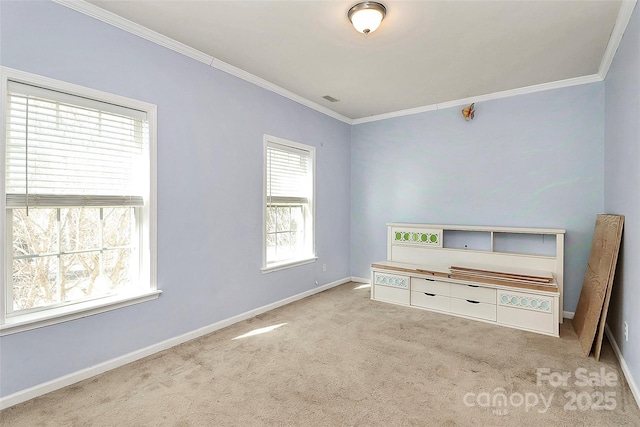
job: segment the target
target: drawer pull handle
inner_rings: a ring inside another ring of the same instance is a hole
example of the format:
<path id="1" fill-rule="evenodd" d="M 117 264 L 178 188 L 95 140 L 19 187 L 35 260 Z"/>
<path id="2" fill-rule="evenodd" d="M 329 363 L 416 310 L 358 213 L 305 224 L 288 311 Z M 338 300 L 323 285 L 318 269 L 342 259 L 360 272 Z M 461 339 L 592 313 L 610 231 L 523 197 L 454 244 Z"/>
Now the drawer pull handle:
<path id="1" fill-rule="evenodd" d="M 477 288 L 480 286 L 476 285 L 472 285 L 470 285 L 472 284 L 466 285 L 473 288 Z"/>
<path id="2" fill-rule="evenodd" d="M 468 302 L 474 304 L 479 304 L 479 301 L 469 300 L 465 300 Z"/>
<path id="3" fill-rule="evenodd" d="M 432 282 L 436 280 L 432 279 L 424 278 L 423 280 L 427 281 L 431 281 Z"/>
<path id="4" fill-rule="evenodd" d="M 431 293 L 427 293 L 425 292 L 424 294 L 431 297 L 435 297 L 436 295 Z"/>

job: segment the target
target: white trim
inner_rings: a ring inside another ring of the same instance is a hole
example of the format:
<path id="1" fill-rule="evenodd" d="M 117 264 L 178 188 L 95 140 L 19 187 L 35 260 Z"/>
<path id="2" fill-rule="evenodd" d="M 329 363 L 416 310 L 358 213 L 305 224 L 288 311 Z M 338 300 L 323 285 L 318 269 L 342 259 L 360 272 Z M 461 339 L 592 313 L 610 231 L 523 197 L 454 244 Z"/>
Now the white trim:
<path id="1" fill-rule="evenodd" d="M 363 278 L 359 277 L 351 276 L 350 280 L 353 282 L 359 283 L 370 284 L 371 280 L 370 278 Z"/>
<path id="2" fill-rule="evenodd" d="M 294 93 L 288 90 L 234 66 L 214 58 L 211 64 L 212 67 L 232 75 L 262 88 L 270 91 L 321 113 L 340 121 L 352 125 L 352 119 Z"/>
<path id="3" fill-rule="evenodd" d="M 604 80 L 597 73 L 591 75 L 551 82 L 519 88 L 461 99 L 409 109 L 392 112 L 352 120 L 352 125 L 356 125 L 376 121 L 417 114 L 430 111 L 434 111 L 468 104 L 493 100 L 550 90 L 597 82 Z"/>
<path id="4" fill-rule="evenodd" d="M 633 395 L 637 405 L 640 406 L 640 389 L 636 383 L 626 362 L 610 328 L 608 324 L 605 324 L 605 333 L 610 343 L 619 362 L 624 375 L 626 380 Z"/>
<path id="5" fill-rule="evenodd" d="M 356 125 L 371 122 L 379 121 L 394 118 L 417 114 L 432 111 L 438 111 L 438 104 L 431 104 L 433 105 L 428 105 L 414 108 L 401 110 L 355 119 L 352 120 L 352 125 Z"/>
<path id="6" fill-rule="evenodd" d="M 150 103 L 116 94 L 68 82 L 39 75 L 3 66 L 0 66 L 0 82 L 5 90 L 9 80 L 30 85 L 42 86 L 48 89 L 67 93 L 84 98 L 92 98 L 109 104 L 122 105 L 128 108 L 141 111 L 147 113 L 147 120 L 151 123 L 151 116 L 156 114 L 157 106 Z M 151 142 L 151 129 L 149 129 L 150 135 Z"/>
<path id="7" fill-rule="evenodd" d="M 167 48 L 270 91 L 347 124 L 354 125 L 410 115 L 473 103 L 505 98 L 520 95 L 602 81 L 604 80 L 631 16 L 637 0 L 623 0 L 614 28 L 597 74 L 563 80 L 482 95 L 392 112 L 356 119 L 352 119 L 241 69 L 181 43 L 138 24 L 121 17 L 83 0 L 53 0 L 54 2 L 116 27 Z"/>
<path id="8" fill-rule="evenodd" d="M 208 65 L 212 65 L 213 57 L 177 41 L 113 13 L 87 2 L 82 0 L 53 0 L 54 2 L 118 28 L 186 56 Z"/>
<path id="9" fill-rule="evenodd" d="M 606 77 L 612 63 L 617 50 L 620 44 L 636 4 L 637 0 L 623 0 L 617 18 L 604 54 L 599 69 L 598 74 L 603 81 Z"/>
<path id="10" fill-rule="evenodd" d="M 5 256 L 0 258 L 0 281 L 7 283 L 12 278 L 8 271 L 13 269 L 8 267 L 11 263 L 12 254 L 6 234 L 7 219 L 6 216 L 6 192 L 5 188 L 6 162 L 6 113 L 8 110 L 8 101 L 7 96 L 8 90 L 7 83 L 6 68 L 0 67 L 0 141 L 0 195 L 0 234 L 0 240 Z M 0 324 L 6 316 L 6 302 L 9 292 L 6 286 L 0 286 Z"/>
<path id="11" fill-rule="evenodd" d="M 618 360 L 626 380 L 637 404 L 640 406 L 640 389 L 636 383 L 632 375 L 612 332 L 607 322 L 605 325 L 605 333 L 609 341 Z M 564 311 L 563 314 L 564 318 L 569 319 L 573 319 L 575 314 L 574 312 Z"/>
<path id="12" fill-rule="evenodd" d="M 426 227 L 434 229 L 449 230 L 474 231 L 514 233 L 531 234 L 565 234 L 567 230 L 561 229 L 542 228 L 522 227 L 486 226 L 452 225 L 434 224 L 401 223 L 386 223 L 386 227 L 392 227 L 415 228 L 422 229 Z"/>
<path id="13" fill-rule="evenodd" d="M 82 303 L 39 311 L 38 312 L 7 318 L 4 324 L 0 324 L 0 336 L 3 336 L 82 318 L 152 300 L 157 299 L 162 292 L 159 290 L 151 290 L 137 295 L 124 297 L 120 296 L 109 298 L 102 298 Z"/>
<path id="14" fill-rule="evenodd" d="M 145 220 L 140 245 L 140 263 L 141 269 L 140 282 L 145 288 L 139 293 L 102 298 L 61 307 L 44 310 L 37 313 L 8 317 L 6 303 L 11 299 L 3 292 L 0 304 L 0 336 L 11 334 L 80 318 L 155 299 L 162 292 L 157 290 L 157 135 L 157 106 L 146 102 L 59 80 L 6 67 L 0 65 L 0 83 L 2 98 L 2 111 L 6 113 L 6 93 L 9 81 L 39 86 L 52 90 L 92 99 L 112 105 L 118 105 L 145 113 L 149 128 L 149 153 L 147 177 L 149 188 L 148 201 L 143 208 Z M 4 132 L 5 121 L 3 112 L 0 122 L 0 146 L 2 165 L 0 182 L 2 183 L 0 194 L 2 212 L 0 216 L 2 220 L 2 244 L 7 245 L 5 260 L 0 260 L 2 277 L 6 283 L 11 283 L 11 242 L 6 242 L 6 227 L 8 220 L 6 216 L 6 198 L 4 185 L 6 152 Z"/>
<path id="15" fill-rule="evenodd" d="M 149 201 L 142 209 L 148 209 L 147 215 L 148 223 L 146 224 L 147 230 L 142 235 L 149 240 L 141 245 L 141 249 L 149 248 L 149 254 L 139 254 L 147 258 L 148 268 L 143 271 L 149 275 L 145 278 L 149 283 L 150 289 L 157 290 L 157 254 L 158 252 L 157 231 L 157 149 L 158 145 L 157 132 L 158 119 L 157 114 L 157 106 L 153 105 L 151 109 L 147 110 L 147 114 L 149 138 L 149 193 Z M 148 243 L 148 245 L 143 244 Z"/>
<path id="16" fill-rule="evenodd" d="M 604 327 L 604 331 L 607 336 L 620 365 L 620 367 L 630 389 L 637 404 L 640 406 L 640 389 L 636 383 L 623 356 L 610 328 L 608 323 L 605 323 Z M 575 313 L 572 311 L 563 311 L 562 314 L 565 319 L 573 319 Z"/>
<path id="17" fill-rule="evenodd" d="M 83 0 L 52 0 L 59 4 L 145 39 L 179 53 L 258 86 L 333 118 L 351 125 L 352 120 L 343 115 L 252 74 L 177 41 L 101 8 Z"/>
<path id="18" fill-rule="evenodd" d="M 262 266 L 261 270 L 263 274 L 317 261 L 316 246 L 316 181 L 316 147 L 270 135 L 264 133 L 263 138 L 263 193 L 262 238 Z M 296 149 L 308 154 L 310 161 L 312 183 L 310 207 L 311 224 L 310 229 L 305 225 L 305 239 L 311 234 L 310 250 L 302 254 L 300 258 L 271 263 L 267 264 L 267 257 L 266 238 L 267 232 L 266 228 L 267 210 L 267 154 L 269 145 L 282 145 L 282 149 L 291 148 Z"/>
<path id="19" fill-rule="evenodd" d="M 287 269 L 293 267 L 307 264 L 315 262 L 319 258 L 316 256 L 311 257 L 293 261 L 288 261 L 280 263 L 275 263 L 261 269 L 261 272 L 264 274 L 276 271 Z"/>
<path id="20" fill-rule="evenodd" d="M 352 279 L 349 277 L 326 284 L 301 293 L 243 313 L 187 333 L 101 363 L 91 367 L 80 370 L 12 394 L 5 397 L 0 398 L 0 410 L 4 409 L 97 375 L 178 345 L 197 338 L 242 321 L 326 290 L 348 282 Z"/>

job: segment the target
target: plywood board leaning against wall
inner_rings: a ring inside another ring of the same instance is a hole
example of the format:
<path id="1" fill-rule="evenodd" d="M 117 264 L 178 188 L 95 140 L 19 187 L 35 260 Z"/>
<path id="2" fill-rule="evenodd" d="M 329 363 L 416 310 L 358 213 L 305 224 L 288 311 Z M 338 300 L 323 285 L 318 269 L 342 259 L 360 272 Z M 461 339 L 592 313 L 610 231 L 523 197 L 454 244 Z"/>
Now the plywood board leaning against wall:
<path id="1" fill-rule="evenodd" d="M 580 296 L 573 321 L 574 328 L 579 338 L 582 349 L 586 356 L 590 355 L 599 322 L 603 331 L 607 312 L 620 245 L 624 220 L 624 216 L 599 214 L 596 220 L 591 250 Z M 598 338 L 596 359 L 598 359 L 603 335 L 599 334 Z"/>
<path id="2" fill-rule="evenodd" d="M 609 284 L 608 284 L 597 333 L 596 340 L 595 338 L 594 355 L 596 361 L 599 361 L 601 352 L 607 316 L 612 290 L 614 278 L 621 241 L 624 219 L 623 215 L 620 223 L 618 248 L 616 254 L 612 268 L 611 276 Z"/>

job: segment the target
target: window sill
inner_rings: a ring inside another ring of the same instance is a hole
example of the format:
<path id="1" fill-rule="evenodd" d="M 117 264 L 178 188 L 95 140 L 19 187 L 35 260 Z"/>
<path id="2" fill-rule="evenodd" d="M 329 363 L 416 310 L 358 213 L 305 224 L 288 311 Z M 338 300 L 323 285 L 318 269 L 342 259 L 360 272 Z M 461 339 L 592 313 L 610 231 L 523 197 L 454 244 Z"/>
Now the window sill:
<path id="1" fill-rule="evenodd" d="M 118 296 L 103 298 L 76 304 L 6 318 L 4 324 L 0 325 L 0 336 L 8 335 L 81 318 L 144 302 L 156 299 L 163 292 L 160 290 L 154 290 L 132 296 Z"/>
<path id="2" fill-rule="evenodd" d="M 261 270 L 263 274 L 286 269 L 293 267 L 311 263 L 316 261 L 318 259 L 316 256 L 312 256 L 312 257 L 286 261 L 278 263 L 274 263 L 262 268 Z"/>

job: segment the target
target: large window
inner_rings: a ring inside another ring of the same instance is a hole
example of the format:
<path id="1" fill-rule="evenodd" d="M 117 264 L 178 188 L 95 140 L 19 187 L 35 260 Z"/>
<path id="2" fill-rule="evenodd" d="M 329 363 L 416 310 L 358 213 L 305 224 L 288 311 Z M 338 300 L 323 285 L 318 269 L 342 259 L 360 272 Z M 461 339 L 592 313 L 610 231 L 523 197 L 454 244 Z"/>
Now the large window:
<path id="1" fill-rule="evenodd" d="M 4 180 L 4 241 L 5 247 L 3 299 L 0 328 L 7 333 L 64 320 L 155 297 L 154 237 L 155 205 L 152 181 L 154 168 L 153 151 L 155 128 L 155 106 L 12 70 L 3 69 L 4 127 L 3 148 L 5 169 Z"/>
<path id="2" fill-rule="evenodd" d="M 264 252 L 263 272 L 308 262 L 315 260 L 313 219 L 314 215 L 313 201 L 314 189 L 315 148 L 310 146 L 265 135 L 265 151 Z"/>

